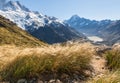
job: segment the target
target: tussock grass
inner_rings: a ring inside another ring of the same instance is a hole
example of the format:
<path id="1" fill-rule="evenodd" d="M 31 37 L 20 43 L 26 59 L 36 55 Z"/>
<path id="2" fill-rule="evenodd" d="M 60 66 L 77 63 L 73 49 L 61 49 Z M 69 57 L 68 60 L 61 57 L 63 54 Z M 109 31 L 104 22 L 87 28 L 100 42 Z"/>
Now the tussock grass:
<path id="1" fill-rule="evenodd" d="M 10 47 L 11 49 L 4 47 L 0 47 L 0 54 L 1 52 L 2 56 L 5 56 L 5 60 L 7 60 L 3 66 L 1 68 L 1 78 L 4 80 L 11 80 L 13 81 L 22 78 L 28 78 L 35 77 L 42 78 L 42 76 L 47 75 L 53 75 L 54 78 L 60 78 L 64 77 L 61 75 L 65 74 L 70 76 L 68 77 L 72 77 L 74 73 L 75 74 L 79 76 L 79 75 L 86 76 L 85 72 L 86 70 L 90 70 L 91 67 L 90 64 L 91 59 L 95 52 L 94 50 L 94 46 L 88 43 L 84 44 L 76 44 L 64 46 L 59 45 L 54 45 L 46 47 L 30 48 L 24 48 L 14 47 Z M 1 50 L 6 50 L 6 52 Z M 7 51 L 7 55 L 6 53 Z"/>
<path id="2" fill-rule="evenodd" d="M 87 82 L 88 83 L 119 83 L 120 81 L 120 71 L 115 71 L 117 72 L 111 72 L 113 73 L 109 72 L 108 74 L 104 75 L 101 77 L 97 77 Z"/>
<path id="3" fill-rule="evenodd" d="M 107 65 L 110 70 L 116 70 L 120 69 L 120 50 L 118 49 L 113 49 L 113 50 L 106 52 L 105 56 L 107 61 Z"/>

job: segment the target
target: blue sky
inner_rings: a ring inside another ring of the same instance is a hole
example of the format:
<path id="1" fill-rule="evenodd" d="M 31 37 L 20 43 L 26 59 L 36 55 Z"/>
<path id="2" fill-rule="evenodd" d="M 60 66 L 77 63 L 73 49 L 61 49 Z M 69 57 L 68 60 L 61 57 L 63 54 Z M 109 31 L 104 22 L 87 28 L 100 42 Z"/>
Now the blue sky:
<path id="1" fill-rule="evenodd" d="M 38 11 L 43 14 L 45 14 L 49 16 L 54 16 L 61 19 L 67 19 L 71 17 L 71 16 L 76 14 L 80 16 L 80 17 L 84 17 L 90 19 L 94 19 L 98 20 L 105 19 L 111 19 L 115 20 L 116 19 L 120 19 L 120 0 L 18 0 L 19 1 L 27 7 L 31 9 L 32 10 Z M 15 1 L 16 1 L 16 0 L 12 0 Z"/>

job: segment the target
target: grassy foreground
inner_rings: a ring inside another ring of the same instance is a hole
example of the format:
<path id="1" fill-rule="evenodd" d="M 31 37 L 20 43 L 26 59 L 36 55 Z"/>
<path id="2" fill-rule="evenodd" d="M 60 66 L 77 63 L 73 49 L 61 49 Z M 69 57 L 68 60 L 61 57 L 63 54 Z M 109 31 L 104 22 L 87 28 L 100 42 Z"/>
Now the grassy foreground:
<path id="1" fill-rule="evenodd" d="M 46 80 L 48 81 L 52 79 L 58 79 L 62 81 L 64 83 L 69 83 L 69 82 L 65 80 L 73 80 L 78 79 L 82 80 L 87 79 L 87 81 L 84 82 L 87 83 L 119 83 L 120 81 L 120 52 L 119 48 L 115 49 L 113 48 L 112 50 L 108 51 L 103 54 L 107 62 L 106 65 L 106 69 L 107 67 L 110 71 L 100 76 L 96 76 L 91 78 L 92 74 L 91 76 L 92 71 L 91 62 L 93 56 L 97 55 L 96 51 L 96 47 L 92 45 L 89 43 L 82 43 L 84 44 L 79 44 L 59 45 L 61 44 L 52 45 L 45 47 L 37 47 L 31 48 L 25 47 L 27 48 L 12 46 L 7 46 L 9 45 L 4 46 L 0 46 L 0 80 L 6 81 L 11 81 L 11 83 L 16 83 L 16 81 L 23 78 L 27 79 L 36 78 L 44 81 Z M 90 77 L 90 78 L 86 79 L 88 78 L 86 77 Z"/>
<path id="2" fill-rule="evenodd" d="M 84 72 L 92 70 L 91 69 L 90 62 L 93 54 L 95 53 L 94 48 L 95 47 L 88 43 L 85 44 L 76 44 L 63 46 L 59 45 L 54 45 L 46 47 L 30 48 L 22 48 L 11 46 L 1 46 L 0 49 L 1 56 L 2 58 L 0 60 L 2 65 L 0 70 L 1 80 L 6 80 L 14 82 L 19 79 L 24 78 L 29 79 L 35 77 L 40 79 L 47 80 L 54 78 L 57 79 L 57 78 L 61 80 L 64 79 L 69 78 L 74 79 L 76 78 L 72 75 L 77 75 L 79 79 L 80 76 L 85 77 L 89 76 Z"/>

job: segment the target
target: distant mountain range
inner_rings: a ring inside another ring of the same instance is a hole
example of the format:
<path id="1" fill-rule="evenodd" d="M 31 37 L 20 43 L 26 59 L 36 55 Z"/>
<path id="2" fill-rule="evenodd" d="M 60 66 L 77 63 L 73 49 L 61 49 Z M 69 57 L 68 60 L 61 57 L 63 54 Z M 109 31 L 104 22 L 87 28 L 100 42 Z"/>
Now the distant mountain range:
<path id="1" fill-rule="evenodd" d="M 70 19 L 63 21 L 62 21 L 55 17 L 52 17 L 45 15 L 38 13 L 40 12 L 32 11 L 26 7 L 22 5 L 17 1 L 10 1 L 6 2 L 3 0 L 4 1 L 0 3 L 0 15 L 1 15 L 9 19 L 13 22 L 17 24 L 17 26 L 18 26 L 24 30 L 25 30 L 33 36 L 41 40 L 50 44 L 64 42 L 71 40 L 87 40 L 87 37 L 92 36 L 96 36 L 102 38 L 103 40 L 103 41 L 99 43 L 101 43 L 105 44 L 112 45 L 117 42 L 120 42 L 120 21 L 118 20 L 114 21 L 110 20 L 103 20 L 99 21 L 87 19 L 86 18 L 82 18 L 77 15 L 73 15 Z"/>
<path id="2" fill-rule="evenodd" d="M 40 14 L 39 12 L 35 12 L 30 10 L 29 9 L 22 5 L 17 1 L 11 1 L 7 2 L 1 3 L 2 4 L 0 8 L 0 15 L 1 15 L 9 19 L 15 23 L 24 30 L 25 30 L 32 35 L 37 38 L 41 40 L 51 44 L 55 43 L 64 42 L 71 40 L 82 39 L 86 39 L 86 38 L 83 34 L 78 32 L 74 29 L 72 28 L 62 21 L 61 21 L 55 17 L 50 17 L 46 15 Z"/>
<path id="3" fill-rule="evenodd" d="M 103 29 L 112 23 L 114 21 L 108 20 L 104 20 L 100 21 L 92 20 L 84 18 L 82 18 L 77 15 L 73 15 L 70 19 L 66 20 L 66 24 L 67 23 L 78 31 L 86 34 L 87 35 L 96 35 Z"/>
<path id="4" fill-rule="evenodd" d="M 97 36 L 103 38 L 103 42 L 101 42 L 109 45 L 111 45 L 117 42 L 120 42 L 120 20 L 113 21 L 111 20 L 103 20 L 99 21 L 93 20 L 82 18 L 77 15 L 73 15 L 70 19 L 66 20 L 65 22 L 78 31 L 82 33 L 87 36 Z"/>

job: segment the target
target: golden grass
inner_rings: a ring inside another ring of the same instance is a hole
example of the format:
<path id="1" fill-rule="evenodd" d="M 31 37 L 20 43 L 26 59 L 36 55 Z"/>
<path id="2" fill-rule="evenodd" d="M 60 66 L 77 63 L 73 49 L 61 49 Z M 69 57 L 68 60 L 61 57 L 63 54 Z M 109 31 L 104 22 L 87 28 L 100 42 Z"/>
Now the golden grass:
<path id="1" fill-rule="evenodd" d="M 111 72 L 113 73 L 109 72 L 107 74 L 100 77 L 95 77 L 95 78 L 90 80 L 87 82 L 85 83 L 120 83 L 120 71 L 115 71 L 117 72 Z"/>
<path id="2" fill-rule="evenodd" d="M 23 77 L 27 78 L 32 77 L 40 77 L 40 75 L 45 74 L 51 74 L 49 73 L 57 74 L 57 77 L 61 77 L 58 75 L 67 74 L 70 76 L 74 74 L 82 75 L 86 75 L 85 74 L 84 72 L 87 70 L 90 70 L 90 62 L 93 54 L 94 55 L 95 53 L 94 46 L 88 43 L 84 43 L 86 44 L 75 44 L 63 46 L 59 45 L 60 44 L 53 45 L 46 47 L 27 48 L 26 48 L 11 46 L 0 46 L 0 58 L 1 56 L 0 60 L 2 64 L 1 69 L 1 78 L 5 80 L 13 80 L 18 79 Z"/>
<path id="3" fill-rule="evenodd" d="M 107 61 L 107 65 L 110 70 L 116 70 L 120 69 L 120 49 L 113 49 L 113 50 L 106 52 L 105 55 Z"/>

